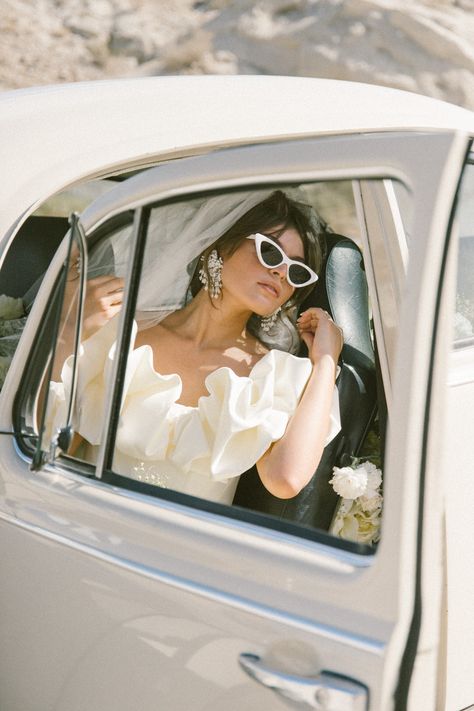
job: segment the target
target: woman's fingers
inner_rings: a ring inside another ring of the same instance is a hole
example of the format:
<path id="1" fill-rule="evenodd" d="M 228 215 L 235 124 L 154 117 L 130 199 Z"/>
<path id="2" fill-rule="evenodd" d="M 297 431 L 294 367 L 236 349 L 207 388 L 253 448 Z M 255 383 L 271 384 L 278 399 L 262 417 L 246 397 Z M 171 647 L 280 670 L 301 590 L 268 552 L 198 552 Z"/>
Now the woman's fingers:
<path id="1" fill-rule="evenodd" d="M 97 277 L 87 282 L 87 298 L 89 302 L 96 303 L 102 309 L 106 309 L 112 305 L 121 304 L 123 297 L 123 290 L 124 280 L 117 277 Z"/>
<path id="2" fill-rule="evenodd" d="M 312 307 L 301 314 L 297 322 L 297 326 L 301 337 L 307 346 L 310 352 L 315 359 L 325 353 L 329 353 L 337 359 L 343 345 L 343 335 L 342 330 L 332 319 L 328 312 L 318 307 Z"/>
<path id="3" fill-rule="evenodd" d="M 299 329 L 306 330 L 315 330 L 317 326 L 320 319 L 331 319 L 328 313 L 322 309 L 318 307 L 312 307 L 301 314 L 297 320 L 297 325 Z"/>
<path id="4" fill-rule="evenodd" d="M 86 336 L 87 337 L 103 326 L 119 312 L 122 306 L 124 282 L 122 278 L 109 275 L 95 277 L 87 281 L 83 329 Z"/>

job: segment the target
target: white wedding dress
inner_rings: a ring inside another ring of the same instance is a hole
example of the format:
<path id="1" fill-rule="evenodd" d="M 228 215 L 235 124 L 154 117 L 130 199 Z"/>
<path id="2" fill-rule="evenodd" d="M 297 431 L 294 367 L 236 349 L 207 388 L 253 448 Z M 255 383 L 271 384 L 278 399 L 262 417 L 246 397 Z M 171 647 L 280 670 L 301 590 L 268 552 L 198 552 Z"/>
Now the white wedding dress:
<path id="1" fill-rule="evenodd" d="M 309 358 L 300 358 L 283 351 L 271 350 L 260 359 L 247 376 L 237 376 L 229 367 L 221 367 L 207 376 L 205 382 L 209 395 L 200 397 L 196 407 L 179 404 L 183 384 L 178 374 L 162 375 L 154 370 L 151 346 L 133 347 L 137 329 L 135 325 L 127 366 L 113 465 L 114 471 L 128 477 L 214 501 L 231 504 L 239 476 L 254 464 L 265 452 L 272 443 L 281 438 L 303 392 L 312 368 Z M 93 462 L 102 436 L 104 421 L 104 401 L 115 351 L 116 325 L 111 321 L 82 344 L 81 348 L 74 428 L 86 442 L 81 455 Z M 72 357 L 66 360 L 61 373 L 61 382 L 51 383 L 48 421 L 50 432 L 64 423 L 70 388 Z M 335 387 L 326 444 L 340 431 L 338 394 Z"/>

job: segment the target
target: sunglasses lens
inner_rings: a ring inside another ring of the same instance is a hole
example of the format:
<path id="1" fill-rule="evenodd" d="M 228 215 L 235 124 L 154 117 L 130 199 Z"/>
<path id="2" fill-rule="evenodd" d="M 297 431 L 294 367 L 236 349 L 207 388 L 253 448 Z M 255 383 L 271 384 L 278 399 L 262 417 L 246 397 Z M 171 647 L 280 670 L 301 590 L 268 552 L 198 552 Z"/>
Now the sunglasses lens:
<path id="1" fill-rule="evenodd" d="M 317 277 L 313 273 L 304 263 L 300 263 L 289 259 L 281 249 L 266 237 L 260 234 L 257 234 L 250 237 L 256 239 L 256 247 L 259 258 L 262 264 L 268 268 L 277 267 L 284 263 L 288 265 L 288 271 L 287 278 L 293 286 L 303 286 L 314 281 Z"/>
<path id="2" fill-rule="evenodd" d="M 280 252 L 277 247 L 268 242 L 262 241 L 260 248 L 261 256 L 266 266 L 271 267 L 276 266 L 282 263 L 282 256 Z"/>
<path id="3" fill-rule="evenodd" d="M 311 275 L 307 268 L 303 265 L 290 264 L 288 276 L 294 284 L 299 285 L 303 285 L 311 279 Z"/>

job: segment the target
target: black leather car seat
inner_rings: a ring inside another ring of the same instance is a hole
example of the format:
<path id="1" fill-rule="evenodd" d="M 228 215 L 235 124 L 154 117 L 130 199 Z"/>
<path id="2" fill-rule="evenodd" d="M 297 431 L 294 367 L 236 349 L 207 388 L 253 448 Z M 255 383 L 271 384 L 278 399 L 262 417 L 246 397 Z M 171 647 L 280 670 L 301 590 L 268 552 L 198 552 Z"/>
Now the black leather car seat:
<path id="1" fill-rule="evenodd" d="M 233 504 L 305 525 L 325 530 L 329 528 L 339 498 L 329 483 L 333 467 L 349 464 L 351 456 L 357 455 L 373 420 L 377 406 L 377 394 L 375 357 L 370 328 L 368 290 L 361 252 L 353 241 L 341 235 L 326 233 L 327 255 L 321 276 L 316 287 L 302 306 L 302 311 L 311 306 L 319 306 L 330 312 L 335 322 L 344 329 L 344 344 L 340 361 L 341 371 L 337 380 L 339 394 L 341 421 L 341 431 L 326 447 L 317 470 L 308 484 L 296 497 L 285 500 L 274 497 L 262 485 L 255 467 L 244 473 L 239 480 Z"/>
<path id="2" fill-rule="evenodd" d="M 0 274 L 0 293 L 15 297 L 24 297 L 32 286 L 43 277 L 60 243 L 68 229 L 68 218 L 56 217 L 30 216 L 19 230 L 5 258 Z"/>

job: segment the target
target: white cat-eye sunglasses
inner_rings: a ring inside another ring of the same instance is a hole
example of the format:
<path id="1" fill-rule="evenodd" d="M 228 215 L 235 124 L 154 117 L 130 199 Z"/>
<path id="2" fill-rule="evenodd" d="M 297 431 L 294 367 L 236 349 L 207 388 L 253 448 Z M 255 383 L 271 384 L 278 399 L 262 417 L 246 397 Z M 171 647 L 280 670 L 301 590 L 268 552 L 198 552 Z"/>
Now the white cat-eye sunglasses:
<path id="1" fill-rule="evenodd" d="M 302 262 L 294 260 L 288 257 L 281 247 L 274 241 L 260 233 L 255 233 L 246 238 L 254 240 L 257 256 L 261 264 L 267 268 L 274 268 L 285 264 L 287 268 L 286 278 L 289 284 L 296 288 L 300 288 L 310 285 L 318 280 L 318 275 L 308 266 Z"/>

